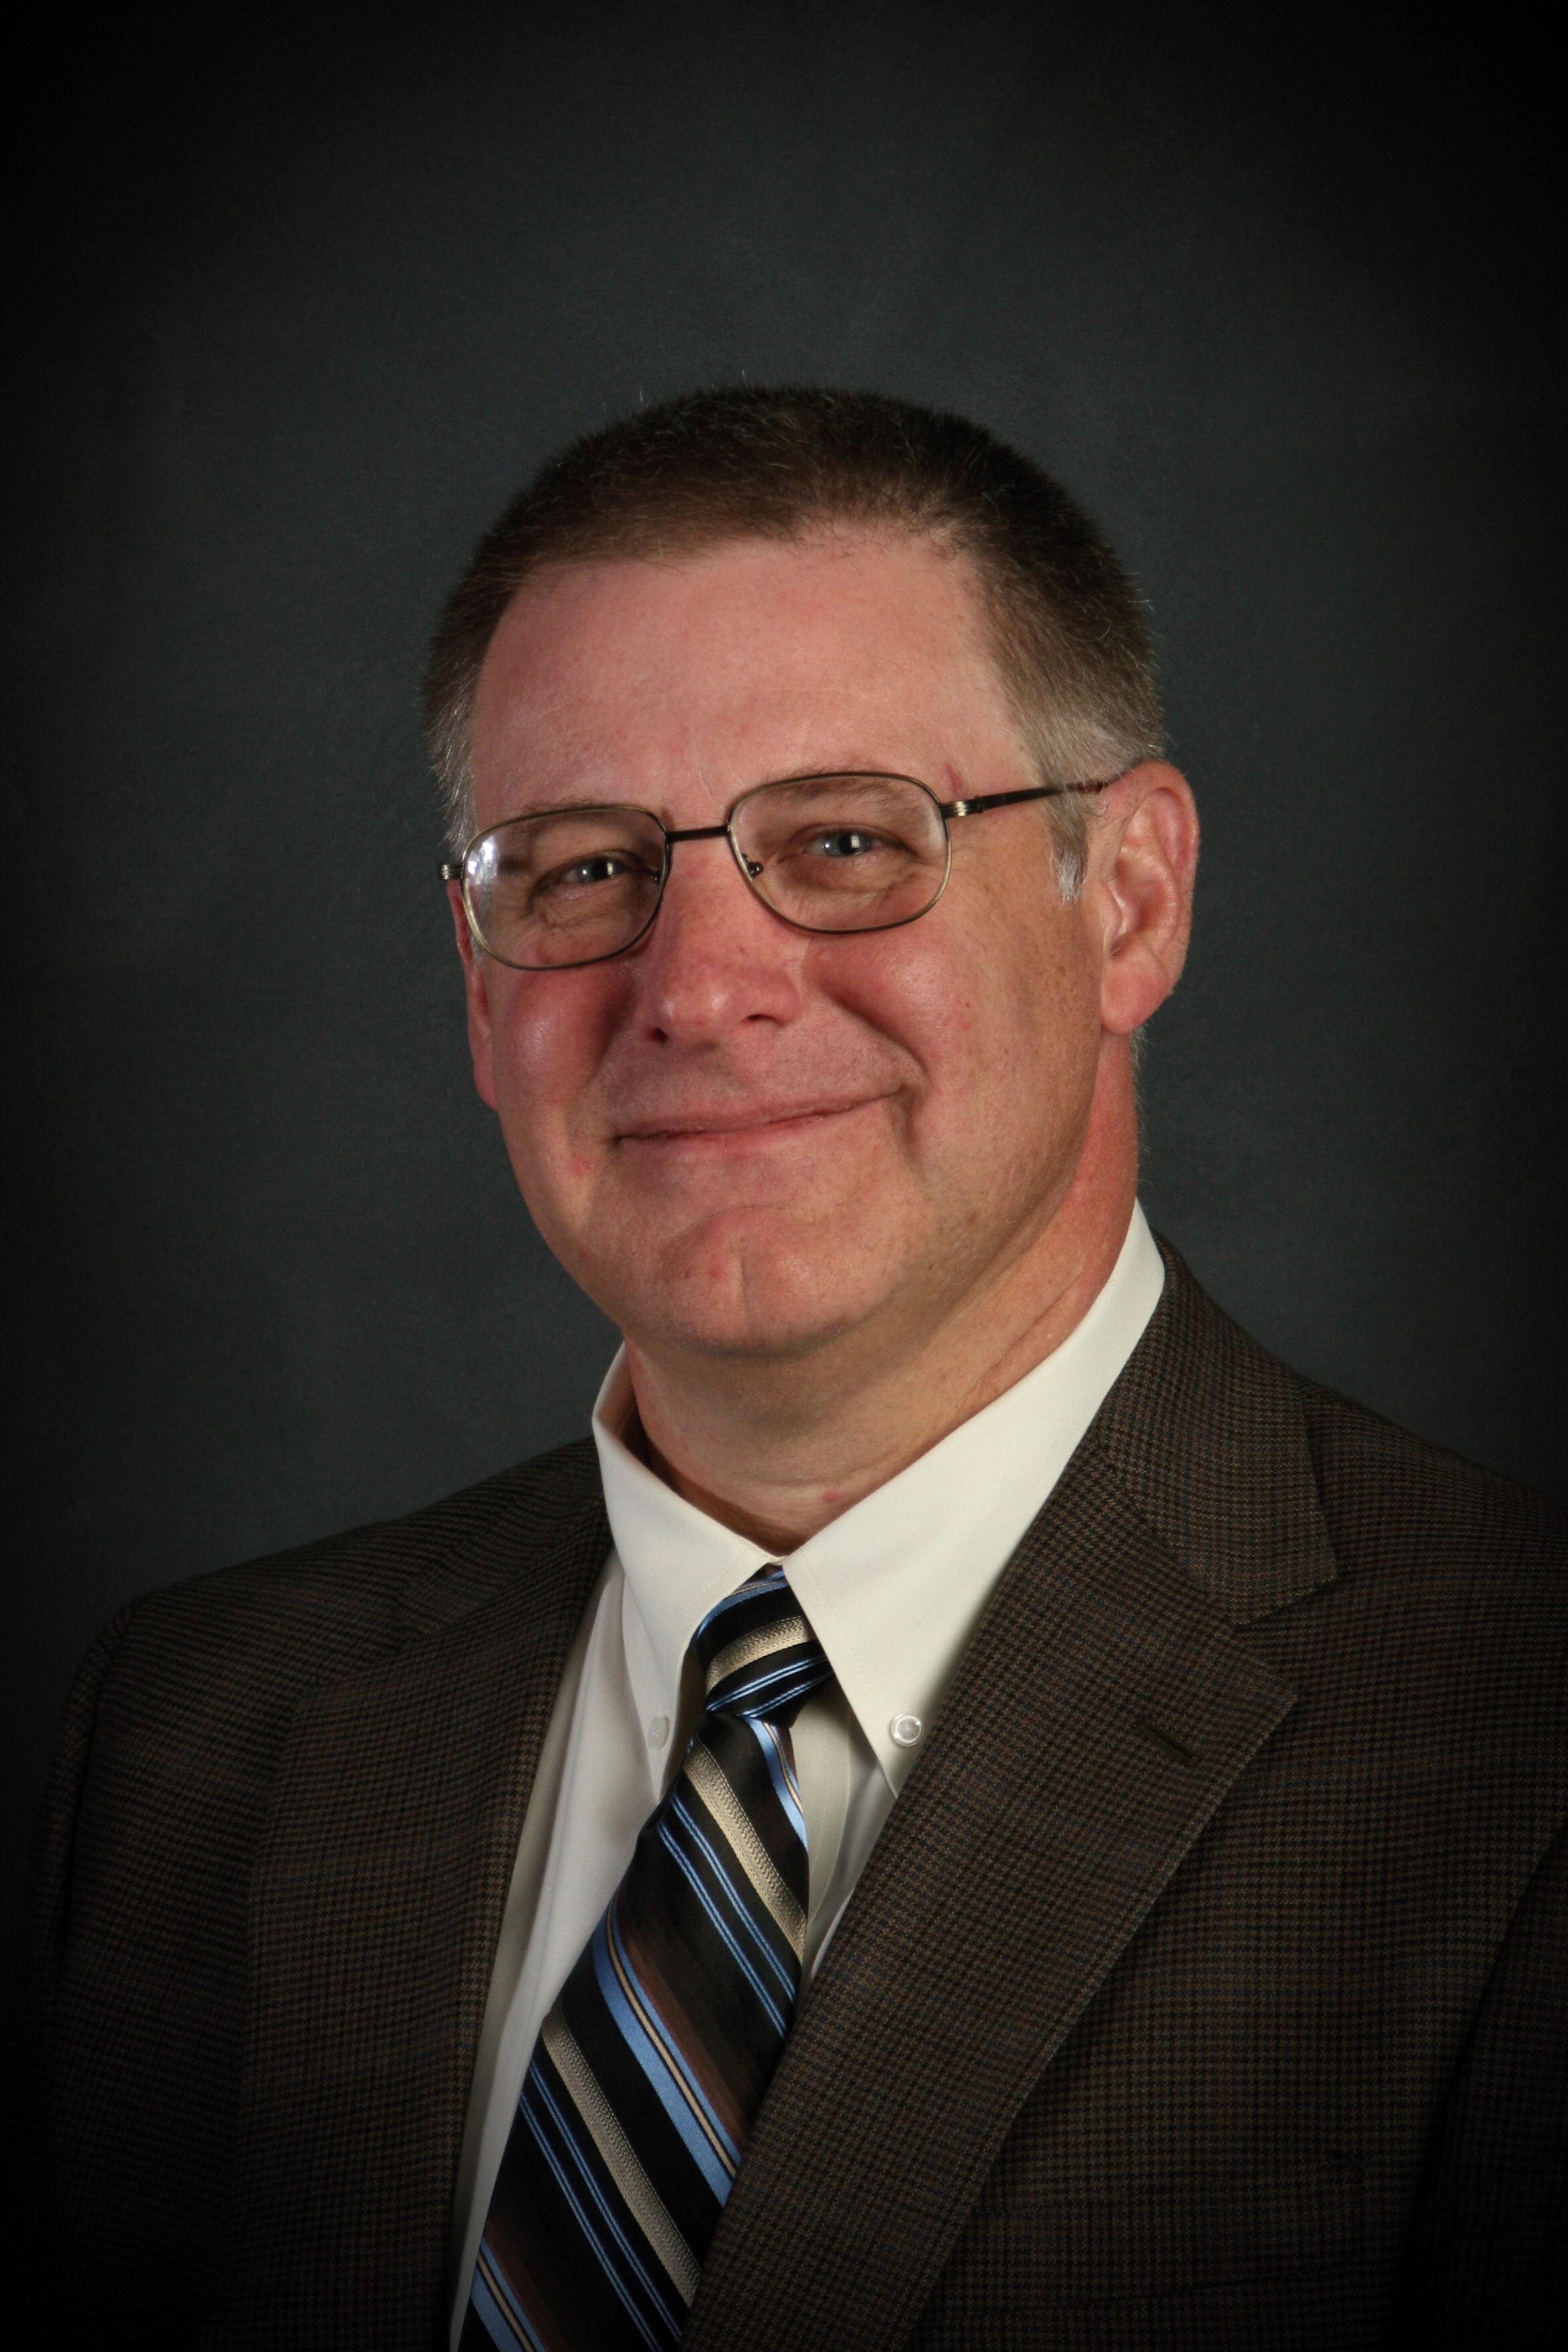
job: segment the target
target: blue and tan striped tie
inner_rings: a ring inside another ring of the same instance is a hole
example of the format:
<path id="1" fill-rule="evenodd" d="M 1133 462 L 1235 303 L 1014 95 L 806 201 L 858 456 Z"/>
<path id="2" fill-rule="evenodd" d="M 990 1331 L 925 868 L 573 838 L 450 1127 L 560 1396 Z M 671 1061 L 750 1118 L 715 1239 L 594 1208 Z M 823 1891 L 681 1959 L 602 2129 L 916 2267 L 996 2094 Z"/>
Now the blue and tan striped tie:
<path id="1" fill-rule="evenodd" d="M 705 1711 L 673 1785 L 640 1833 L 631 1864 L 539 2033 L 487 2218 L 461 2340 L 462 2352 L 523 2346 L 536 2352 L 605 2352 L 678 2346 L 709 2245 L 793 2017 L 800 1987 L 808 1893 L 806 1838 L 788 1727 L 802 1703 L 832 1672 L 778 1566 L 772 1566 L 718 1605 L 700 1625 L 693 1643 L 705 1675 Z"/>

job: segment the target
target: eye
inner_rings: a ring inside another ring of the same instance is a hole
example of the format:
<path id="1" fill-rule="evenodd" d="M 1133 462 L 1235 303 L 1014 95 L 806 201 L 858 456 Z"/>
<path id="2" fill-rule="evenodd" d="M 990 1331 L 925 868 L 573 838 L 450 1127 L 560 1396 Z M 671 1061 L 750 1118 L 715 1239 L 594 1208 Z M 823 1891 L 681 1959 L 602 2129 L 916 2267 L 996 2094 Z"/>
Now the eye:
<path id="1" fill-rule="evenodd" d="M 542 877 L 536 887 L 541 890 L 579 889 L 621 882 L 645 875 L 647 868 L 637 859 L 618 852 L 607 850 L 575 859 Z"/>
<path id="2" fill-rule="evenodd" d="M 811 835 L 802 845 L 805 854 L 836 859 L 849 859 L 870 854 L 886 845 L 880 836 L 858 827 L 841 827 L 821 831 Z"/>

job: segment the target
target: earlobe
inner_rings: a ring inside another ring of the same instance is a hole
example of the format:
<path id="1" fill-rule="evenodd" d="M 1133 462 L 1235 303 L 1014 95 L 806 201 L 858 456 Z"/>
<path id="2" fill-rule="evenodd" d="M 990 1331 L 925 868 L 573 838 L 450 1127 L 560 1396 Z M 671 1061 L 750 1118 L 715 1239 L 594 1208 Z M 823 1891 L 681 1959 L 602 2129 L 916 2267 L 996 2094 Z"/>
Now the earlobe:
<path id="1" fill-rule="evenodd" d="M 489 997 L 489 975 L 485 959 L 476 948 L 467 920 L 460 890 L 455 883 L 447 883 L 447 894 L 453 915 L 456 942 L 464 975 L 468 1031 L 475 1085 L 481 1099 L 492 1109 L 497 1108 L 493 1061 L 493 1034 Z"/>

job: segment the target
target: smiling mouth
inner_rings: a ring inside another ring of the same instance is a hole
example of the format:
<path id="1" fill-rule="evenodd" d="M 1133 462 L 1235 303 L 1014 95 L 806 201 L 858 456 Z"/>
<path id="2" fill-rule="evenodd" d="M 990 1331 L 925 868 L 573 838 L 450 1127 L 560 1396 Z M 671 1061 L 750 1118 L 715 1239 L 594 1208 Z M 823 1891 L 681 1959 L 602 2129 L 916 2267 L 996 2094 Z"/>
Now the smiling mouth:
<path id="1" fill-rule="evenodd" d="M 728 1145 L 752 1139 L 783 1139 L 795 1132 L 805 1132 L 872 1107 L 880 1098 L 873 1097 L 845 1102 L 776 1108 L 756 1108 L 728 1114 L 698 1114 L 623 1130 L 616 1139 L 622 1144 L 661 1146 Z"/>

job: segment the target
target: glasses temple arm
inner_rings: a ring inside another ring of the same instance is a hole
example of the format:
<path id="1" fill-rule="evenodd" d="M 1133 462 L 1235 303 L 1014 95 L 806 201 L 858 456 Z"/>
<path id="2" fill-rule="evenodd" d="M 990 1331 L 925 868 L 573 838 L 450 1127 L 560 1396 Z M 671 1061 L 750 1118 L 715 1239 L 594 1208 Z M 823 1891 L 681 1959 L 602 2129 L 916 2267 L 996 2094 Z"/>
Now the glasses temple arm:
<path id="1" fill-rule="evenodd" d="M 939 806 L 943 818 L 963 817 L 998 807 L 1065 795 L 1102 792 L 1119 779 L 1103 780 L 1036 787 L 963 799 Z"/>

